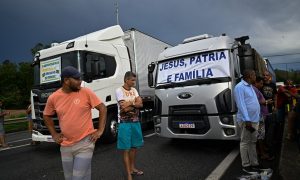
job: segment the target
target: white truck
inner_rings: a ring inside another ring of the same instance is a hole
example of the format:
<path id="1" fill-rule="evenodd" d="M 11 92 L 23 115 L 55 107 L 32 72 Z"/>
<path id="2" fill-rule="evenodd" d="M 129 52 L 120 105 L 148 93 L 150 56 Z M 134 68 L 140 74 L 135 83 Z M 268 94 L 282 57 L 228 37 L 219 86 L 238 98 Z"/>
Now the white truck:
<path id="1" fill-rule="evenodd" d="M 60 75 L 62 68 L 72 65 L 81 72 L 83 80 L 81 86 L 91 88 L 105 104 L 108 110 L 107 120 L 104 134 L 102 139 L 106 142 L 113 142 L 116 140 L 117 110 L 117 103 L 115 95 L 115 90 L 124 84 L 123 78 L 126 71 L 134 71 L 137 75 L 137 80 L 136 87 L 143 100 L 144 107 L 141 111 L 140 116 L 142 124 L 152 121 L 152 111 L 154 103 L 154 90 L 148 87 L 147 80 L 147 65 L 153 60 L 158 58 L 158 56 L 165 48 L 170 47 L 170 45 L 134 29 L 124 32 L 119 25 L 109 27 L 65 42 L 52 44 L 50 48 L 41 50 L 36 54 L 32 65 L 34 66 L 34 85 L 31 92 L 32 114 L 34 129 L 32 136 L 33 141 L 45 141 L 49 142 L 53 141 L 43 121 L 43 112 L 47 99 L 51 93 L 61 87 L 61 80 Z M 98 120 L 98 113 L 93 109 L 92 114 L 93 120 Z M 59 125 L 57 117 L 54 117 L 55 122 L 55 126 L 59 132 Z"/>
<path id="2" fill-rule="evenodd" d="M 155 130 L 158 135 L 169 138 L 206 139 L 235 140 L 239 140 L 239 130 L 236 123 L 236 114 L 237 110 L 233 96 L 233 91 L 234 87 L 241 79 L 241 73 L 246 69 L 254 69 L 260 76 L 267 67 L 271 68 L 269 62 L 262 58 L 250 45 L 244 42 L 250 37 L 244 36 L 236 39 L 232 39 L 224 34 L 218 37 L 214 37 L 207 34 L 202 35 L 185 39 L 182 44 L 167 49 L 160 54 L 158 60 L 148 65 L 148 86 L 155 88 L 155 105 L 154 116 Z"/>

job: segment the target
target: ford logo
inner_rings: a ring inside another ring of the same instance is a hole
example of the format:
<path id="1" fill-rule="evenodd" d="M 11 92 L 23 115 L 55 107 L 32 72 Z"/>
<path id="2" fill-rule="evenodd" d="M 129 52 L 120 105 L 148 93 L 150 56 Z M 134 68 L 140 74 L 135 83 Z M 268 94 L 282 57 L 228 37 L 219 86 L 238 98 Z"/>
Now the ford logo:
<path id="1" fill-rule="evenodd" d="M 181 92 L 183 93 L 178 94 L 178 98 L 183 99 L 187 99 L 192 97 L 192 93 L 186 92 Z"/>

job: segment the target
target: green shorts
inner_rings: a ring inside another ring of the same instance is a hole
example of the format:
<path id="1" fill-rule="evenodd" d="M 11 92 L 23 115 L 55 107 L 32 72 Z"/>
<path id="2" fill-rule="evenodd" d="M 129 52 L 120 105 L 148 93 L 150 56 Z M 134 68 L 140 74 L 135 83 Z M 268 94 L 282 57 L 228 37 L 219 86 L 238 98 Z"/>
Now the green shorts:
<path id="1" fill-rule="evenodd" d="M 125 123 L 119 123 L 118 129 L 118 133 L 117 148 L 123 150 L 128 150 L 132 148 L 138 148 L 144 145 L 143 137 L 140 122 L 127 122 Z"/>

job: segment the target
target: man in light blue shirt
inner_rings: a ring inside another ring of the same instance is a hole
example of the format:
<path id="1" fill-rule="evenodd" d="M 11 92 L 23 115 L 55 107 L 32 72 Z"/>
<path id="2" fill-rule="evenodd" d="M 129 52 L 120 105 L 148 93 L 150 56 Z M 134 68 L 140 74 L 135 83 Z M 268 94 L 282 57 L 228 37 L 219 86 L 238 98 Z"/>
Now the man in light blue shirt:
<path id="1" fill-rule="evenodd" d="M 252 172 L 257 171 L 259 163 L 258 163 L 256 150 L 257 132 L 258 127 L 259 123 L 260 111 L 260 105 L 257 98 L 256 94 L 252 86 L 256 79 L 256 76 L 254 70 L 244 70 L 243 77 L 240 83 L 236 84 L 234 91 L 234 95 L 236 103 L 238 110 L 237 117 L 237 121 L 241 129 L 240 151 L 243 169 L 244 171 L 248 172 Z"/>

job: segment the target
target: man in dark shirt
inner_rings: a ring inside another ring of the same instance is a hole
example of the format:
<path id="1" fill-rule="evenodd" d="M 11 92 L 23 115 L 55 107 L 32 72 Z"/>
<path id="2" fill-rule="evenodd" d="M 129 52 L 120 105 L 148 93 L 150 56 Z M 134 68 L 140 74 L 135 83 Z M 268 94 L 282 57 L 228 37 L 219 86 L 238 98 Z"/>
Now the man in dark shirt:
<path id="1" fill-rule="evenodd" d="M 261 90 L 262 93 L 266 101 L 267 99 L 269 102 L 273 102 L 274 103 L 269 103 L 267 106 L 270 113 L 274 111 L 277 107 L 276 108 L 276 103 L 277 97 L 276 99 L 277 91 L 276 84 L 272 82 L 272 77 L 268 71 L 265 71 L 263 75 L 264 75 L 264 84 Z"/>
<path id="2" fill-rule="evenodd" d="M 269 152 L 271 156 L 274 155 L 273 151 L 273 147 L 274 147 L 273 143 L 275 139 L 279 138 L 279 136 L 275 137 L 275 131 L 279 130 L 280 126 L 276 123 L 276 120 L 272 114 L 277 111 L 277 91 L 276 84 L 272 82 L 272 77 L 270 73 L 271 72 L 266 71 L 263 73 L 264 79 L 264 84 L 262 88 L 261 87 L 261 92 L 268 103 L 267 106 L 269 114 L 266 116 L 265 123 L 265 140 L 266 144 L 269 148 L 270 152 Z"/>

